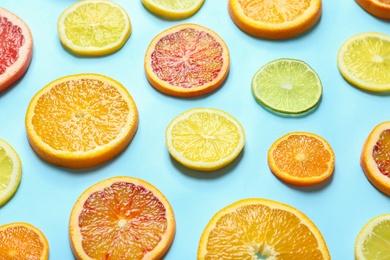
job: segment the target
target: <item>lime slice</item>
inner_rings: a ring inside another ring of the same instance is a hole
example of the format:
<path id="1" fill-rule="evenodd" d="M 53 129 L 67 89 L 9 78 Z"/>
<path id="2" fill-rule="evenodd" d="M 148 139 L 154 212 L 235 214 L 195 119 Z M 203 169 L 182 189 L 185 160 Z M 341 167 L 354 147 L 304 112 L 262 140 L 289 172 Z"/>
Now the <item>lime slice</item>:
<path id="1" fill-rule="evenodd" d="M 8 202 L 15 193 L 21 181 L 22 167 L 20 159 L 16 151 L 4 140 L 0 139 L 0 206 L 1 206 Z"/>
<path id="2" fill-rule="evenodd" d="M 383 92 L 390 91 L 390 36 L 381 33 L 371 32 L 366 32 L 351 37 L 342 44 L 338 53 L 337 61 L 340 72 L 345 79 L 350 83 L 361 89 L 374 92 Z"/>
<path id="3" fill-rule="evenodd" d="M 154 14 L 165 18 L 172 19 L 182 19 L 190 17 L 194 14 L 200 9 L 204 2 L 204 0 L 179 0 L 181 1 L 175 0 L 142 0 L 142 2 L 146 9 L 147 9 Z"/>
<path id="4" fill-rule="evenodd" d="M 373 218 L 367 223 L 363 227 L 356 238 L 354 251 L 355 255 L 355 259 L 359 260 L 378 259 L 389 259 L 390 253 L 390 214 L 384 214 Z"/>
<path id="5" fill-rule="evenodd" d="M 305 62 L 299 60 L 289 59 L 277 59 L 265 65 L 256 72 L 252 80 L 252 89 L 255 99 L 266 108 L 270 109 L 277 112 L 287 114 L 299 114 L 307 112 L 316 106 L 322 95 L 322 87 L 320 79 L 314 70 L 308 66 Z"/>

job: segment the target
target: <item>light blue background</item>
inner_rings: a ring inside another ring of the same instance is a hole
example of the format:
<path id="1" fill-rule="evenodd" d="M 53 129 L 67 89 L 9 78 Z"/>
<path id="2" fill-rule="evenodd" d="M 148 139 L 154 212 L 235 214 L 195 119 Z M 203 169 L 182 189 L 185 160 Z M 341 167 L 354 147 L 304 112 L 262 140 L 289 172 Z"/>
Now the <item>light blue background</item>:
<path id="1" fill-rule="evenodd" d="M 109 56 L 96 58 L 82 58 L 74 56 L 63 48 L 58 37 L 56 23 L 59 16 L 75 0 L 1 0 L 0 6 L 17 14 L 30 26 L 34 40 L 34 51 L 32 63 L 26 75 L 8 91 L 0 95 L 0 137 L 10 143 L 20 155 L 23 166 L 23 176 L 19 189 L 11 201 L 0 209 L 0 225 L 17 221 L 29 222 L 42 230 L 48 239 L 50 246 L 50 259 L 73 259 L 68 240 L 68 221 L 70 212 L 79 195 L 88 187 L 101 180 L 118 175 L 129 175 L 148 181 L 164 193 L 173 206 L 177 223 L 177 232 L 174 242 L 165 259 L 196 259 L 198 242 L 204 228 L 213 215 L 222 208 L 242 198 L 258 197 L 276 200 L 293 206 L 305 213 L 320 229 L 326 241 L 333 259 L 353 259 L 353 249 L 356 235 L 367 221 L 380 214 L 389 213 L 390 199 L 375 189 L 364 176 L 359 163 L 359 157 L 364 140 L 375 125 L 389 119 L 389 96 L 364 92 L 348 84 L 339 73 L 336 60 L 338 49 L 345 40 L 358 33 L 374 31 L 390 34 L 390 24 L 366 13 L 352 0 L 323 0 L 323 13 L 320 22 L 309 32 L 300 37 L 283 41 L 271 41 L 251 37 L 239 30 L 228 16 L 227 0 L 206 0 L 200 11 L 188 19 L 177 21 L 163 20 L 145 10 L 140 0 L 116 0 L 127 11 L 132 21 L 133 31 L 125 46 L 119 51 Z M 50 165 L 41 160 L 30 147 L 26 137 L 24 119 L 26 110 L 33 95 L 51 81 L 66 75 L 87 72 L 104 74 L 119 81 L 129 90 L 138 107 L 140 119 L 138 131 L 129 147 L 117 158 L 98 167 L 81 170 L 71 170 Z M 220 89 L 210 95 L 195 99 L 179 99 L 163 95 L 150 86 L 144 74 L 143 64 L 145 51 L 152 38 L 163 30 L 180 23 L 197 23 L 213 30 L 224 39 L 229 48 L 231 56 L 231 70 L 226 82 Z M 230 166 L 216 172 L 206 173 L 189 170 L 175 162 L 170 156 L 165 146 L 165 129 L 173 118 L 186 110 L 195 107 L 207 107 L 223 109 L 239 120 L 245 129 L 247 139 L 244 151 Z M 251 79 L 255 72 L 266 63 L 279 58 L 292 58 L 304 60 L 319 74 L 323 84 L 323 97 L 318 109 L 308 116 L 300 118 L 287 118 L 271 114 L 256 103 L 251 92 Z M 272 143 L 281 136 L 291 131 L 309 131 L 322 136 L 332 145 L 336 155 L 336 163 L 333 178 L 322 185 L 315 187 L 297 188 L 281 182 L 270 171 L 267 164 L 267 152 Z"/>

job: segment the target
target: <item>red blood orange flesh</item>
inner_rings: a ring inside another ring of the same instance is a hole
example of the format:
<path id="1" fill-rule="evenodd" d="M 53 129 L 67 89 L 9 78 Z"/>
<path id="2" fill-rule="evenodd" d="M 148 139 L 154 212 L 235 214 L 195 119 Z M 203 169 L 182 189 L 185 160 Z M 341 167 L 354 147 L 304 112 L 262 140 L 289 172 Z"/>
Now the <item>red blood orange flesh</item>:
<path id="1" fill-rule="evenodd" d="M 12 85 L 25 74 L 30 64 L 32 57 L 32 53 L 33 43 L 31 31 L 24 21 L 13 13 L 3 8 L 0 8 L 0 93 Z"/>

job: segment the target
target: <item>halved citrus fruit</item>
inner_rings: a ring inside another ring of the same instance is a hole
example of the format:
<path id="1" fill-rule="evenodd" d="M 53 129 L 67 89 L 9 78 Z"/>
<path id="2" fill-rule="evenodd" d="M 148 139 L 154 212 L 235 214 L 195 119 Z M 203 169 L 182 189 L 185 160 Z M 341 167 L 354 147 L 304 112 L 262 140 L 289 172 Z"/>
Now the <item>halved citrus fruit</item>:
<path id="1" fill-rule="evenodd" d="M 19 17 L 13 13 L 5 9 L 0 7 L 0 93 L 11 86 L 25 74 L 32 60 L 33 48 L 33 40 L 31 32 L 27 24 Z"/>
<path id="2" fill-rule="evenodd" d="M 198 248 L 198 259 L 218 260 L 223 259 L 304 259 L 317 260 L 330 259 L 330 255 L 324 239 L 320 231 L 310 219 L 304 214 L 291 206 L 275 201 L 258 198 L 249 198 L 240 200 L 225 207 L 215 214 L 205 228 L 201 236 Z"/>
<path id="3" fill-rule="evenodd" d="M 93 185 L 84 191 L 75 204 L 70 215 L 69 230 L 71 247 L 76 259 L 121 259 L 125 260 L 148 259 L 161 259 L 169 249 L 175 236 L 175 223 L 174 214 L 170 204 L 163 194 L 151 184 L 140 179 L 124 176 L 119 176 L 104 180 Z"/>
<path id="4" fill-rule="evenodd" d="M 136 105 L 130 94 L 122 84 L 106 76 L 98 74 L 78 74 L 67 76 L 54 80 L 39 91 L 31 100 L 27 110 L 25 122 L 28 140 L 36 153 L 44 160 L 55 165 L 72 168 L 91 167 L 110 160 L 122 152 L 130 143 L 138 127 L 138 113 Z"/>
<path id="5" fill-rule="evenodd" d="M 230 63 L 230 58 L 228 49 L 221 37 L 211 30 L 202 26 L 195 24 L 182 24 L 170 28 L 157 35 L 151 42 L 146 51 L 144 65 L 147 78 L 152 86 L 159 91 L 168 95 L 182 97 L 193 97 L 203 95 L 212 92 L 221 86 L 228 74 Z"/>
<path id="6" fill-rule="evenodd" d="M 322 93 L 322 85 L 319 77 L 315 71 L 307 64 L 301 60 L 289 59 L 284 58 L 269 62 L 258 70 L 253 77 L 252 82 L 252 93 L 257 101 L 266 108 L 279 113 L 292 115 L 305 114 L 315 108 L 321 99 Z"/>
<path id="7" fill-rule="evenodd" d="M 20 222 L 15 222 L 0 226 L 0 259 L 8 260 L 15 259 L 48 260 L 49 255 L 49 244 L 44 234 L 36 227 L 28 223 Z"/>
<path id="8" fill-rule="evenodd" d="M 322 12 L 322 0 L 275 0 L 271 1 L 259 0 L 228 0 L 228 11 L 231 18 L 238 28 L 252 36 L 276 40 L 294 37 L 302 34 L 314 26 L 320 19 Z"/>
<path id="9" fill-rule="evenodd" d="M 315 134 L 307 132 L 292 132 L 281 137 L 273 143 L 268 152 L 268 164 L 273 174 L 285 182 L 293 185 L 304 186 L 319 184 L 327 179 L 333 174 L 335 162 L 335 157 L 333 149 L 325 139 Z"/>
<path id="10" fill-rule="evenodd" d="M 380 191 L 389 196 L 390 196 L 390 128 L 390 121 L 379 123 L 372 131 L 371 131 L 364 143 L 361 154 L 360 160 L 361 166 L 368 180 Z"/>
<path id="11" fill-rule="evenodd" d="M 4 140 L 0 139 L 0 207 L 10 200 L 17 190 L 21 181 L 22 173 L 22 164 L 20 158 L 18 154 L 9 143 Z"/>
<path id="12" fill-rule="evenodd" d="M 166 145 L 171 156 L 180 163 L 189 168 L 202 171 L 213 171 L 229 165 L 239 155 L 243 148 L 245 143 L 245 133 L 243 128 L 239 121 L 226 112 L 218 109 L 208 108 L 194 108 L 184 112 L 172 120 L 166 130 Z"/>
<path id="13" fill-rule="evenodd" d="M 204 0 L 179 0 L 181 1 L 175 0 L 142 0 L 143 5 L 151 12 L 159 16 L 170 19 L 182 19 L 190 17 L 194 14 L 200 9 L 204 2 Z"/>
<path id="14" fill-rule="evenodd" d="M 60 40 L 65 47 L 76 54 L 90 56 L 98 56 L 110 54 L 122 48 L 130 36 L 132 28 L 130 19 L 125 9 L 113 1 L 101 0 L 83 0 L 74 3 L 61 13 L 57 23 L 58 31 Z"/>
<path id="15" fill-rule="evenodd" d="M 390 91 L 390 70 L 389 66 L 390 62 L 390 36 L 382 33 L 374 32 L 365 32 L 353 36 L 343 43 L 339 50 L 337 59 L 338 67 L 343 77 L 350 83 L 361 89 L 374 92 L 383 92 Z"/>
<path id="16" fill-rule="evenodd" d="M 372 15 L 373 15 L 379 18 L 389 20 L 390 18 L 390 1 L 388 0 L 355 0 L 363 9 Z"/>
<path id="17" fill-rule="evenodd" d="M 359 233 L 356 238 L 354 250 L 355 258 L 357 260 L 387 259 L 389 258 L 390 254 L 390 214 L 384 214 L 375 217 L 365 224 Z"/>

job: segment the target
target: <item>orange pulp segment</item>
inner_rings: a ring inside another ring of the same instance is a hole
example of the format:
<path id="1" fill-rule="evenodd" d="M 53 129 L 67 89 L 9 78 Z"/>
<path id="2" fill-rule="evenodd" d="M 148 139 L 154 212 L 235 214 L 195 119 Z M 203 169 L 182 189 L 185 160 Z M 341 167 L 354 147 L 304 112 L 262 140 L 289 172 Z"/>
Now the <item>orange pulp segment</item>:
<path id="1" fill-rule="evenodd" d="M 370 14 L 382 19 L 390 20 L 390 0 L 355 0 L 362 8 Z"/>

